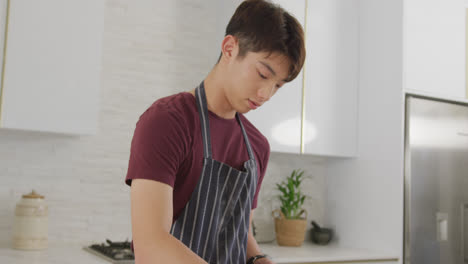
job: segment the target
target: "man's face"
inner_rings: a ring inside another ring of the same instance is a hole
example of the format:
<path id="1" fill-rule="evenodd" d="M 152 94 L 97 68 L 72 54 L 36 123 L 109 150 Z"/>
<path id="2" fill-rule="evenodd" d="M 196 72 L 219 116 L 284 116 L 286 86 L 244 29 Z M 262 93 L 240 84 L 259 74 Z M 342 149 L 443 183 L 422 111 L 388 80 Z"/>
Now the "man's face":
<path id="1" fill-rule="evenodd" d="M 282 54 L 261 52 L 249 52 L 242 58 L 234 58 L 230 61 L 228 69 L 230 77 L 229 80 L 229 85 L 226 86 L 226 91 L 227 99 L 231 105 L 237 112 L 246 113 L 259 107 L 264 103 L 269 100 L 284 83 L 289 73 L 289 68 L 290 64 L 288 58 Z"/>

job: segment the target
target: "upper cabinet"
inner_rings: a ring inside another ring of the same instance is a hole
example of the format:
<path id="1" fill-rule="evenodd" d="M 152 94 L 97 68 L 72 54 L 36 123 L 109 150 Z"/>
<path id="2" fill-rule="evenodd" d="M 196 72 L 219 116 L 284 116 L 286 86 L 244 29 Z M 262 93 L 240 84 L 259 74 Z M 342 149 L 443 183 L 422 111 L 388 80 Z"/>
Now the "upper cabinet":
<path id="1" fill-rule="evenodd" d="M 294 15 L 305 28 L 307 56 L 303 71 L 293 82 L 284 85 L 269 101 L 257 110 L 249 112 L 247 116 L 262 133 L 267 137 L 274 152 L 314 154 L 313 155 L 344 157 L 353 157 L 357 155 L 357 104 L 358 82 L 358 5 L 357 0 L 277 1 L 281 6 Z"/>
<path id="2" fill-rule="evenodd" d="M 104 0 L 44 0 L 40 1 L 28 0 L 17 1 L 3 0 L 1 13 L 3 12 L 1 25 L 3 52 L 3 68 L 0 104 L 0 127 L 5 128 L 75 134 L 93 134 L 97 132 L 101 61 L 104 15 Z"/>
<path id="3" fill-rule="evenodd" d="M 250 112 L 245 116 L 266 136 L 270 144 L 271 151 L 287 153 L 300 153 L 301 149 L 301 133 L 302 111 L 303 104 L 302 100 L 303 86 L 303 70 L 292 82 L 284 84 L 268 102 L 258 109 Z M 289 1 L 291 0 L 275 0 L 274 2 L 281 5 L 285 9 L 296 17 L 304 28 L 305 23 L 305 16 L 306 2 L 303 0 Z"/>
<path id="4" fill-rule="evenodd" d="M 404 90 L 427 93 L 436 96 L 452 98 L 466 98 L 465 77 L 465 66 L 466 62 L 465 51 L 466 47 L 465 32 L 466 25 L 465 20 L 466 13 L 464 0 L 404 0 L 404 68 Z"/>
<path id="5" fill-rule="evenodd" d="M 326 156 L 352 157 L 357 156 L 357 105 L 358 101 L 359 53 L 358 41 L 359 33 L 359 19 L 358 0 L 321 0 L 317 1 L 308 1 L 306 34 L 307 56 L 305 68 L 304 96 L 305 100 L 303 144 L 304 144 L 304 153 Z"/>

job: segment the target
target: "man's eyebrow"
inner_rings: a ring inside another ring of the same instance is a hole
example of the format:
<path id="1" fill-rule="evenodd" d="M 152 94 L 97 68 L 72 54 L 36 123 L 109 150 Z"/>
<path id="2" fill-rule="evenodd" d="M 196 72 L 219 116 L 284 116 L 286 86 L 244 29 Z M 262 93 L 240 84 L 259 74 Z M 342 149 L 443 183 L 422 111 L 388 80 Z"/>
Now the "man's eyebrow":
<path id="1" fill-rule="evenodd" d="M 276 73 L 271 67 L 268 63 L 262 61 L 258 61 L 263 65 L 275 76 L 276 76 Z M 285 80 L 287 79 L 283 80 L 283 82 L 288 82 Z"/>
<path id="2" fill-rule="evenodd" d="M 275 76 L 276 76 L 276 72 L 272 69 L 270 65 L 264 62 L 260 61 L 259 62 L 263 65 Z"/>

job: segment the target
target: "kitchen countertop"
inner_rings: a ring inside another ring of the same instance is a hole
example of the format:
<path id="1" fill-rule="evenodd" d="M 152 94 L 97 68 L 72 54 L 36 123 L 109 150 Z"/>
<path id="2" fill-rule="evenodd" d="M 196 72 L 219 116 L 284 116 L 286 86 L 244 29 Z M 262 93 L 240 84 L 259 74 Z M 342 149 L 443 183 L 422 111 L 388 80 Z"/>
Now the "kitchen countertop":
<path id="1" fill-rule="evenodd" d="M 378 252 L 360 249 L 345 248 L 334 245 L 321 246 L 315 245 L 310 242 L 304 242 L 303 247 L 281 247 L 274 242 L 265 244 L 263 243 L 259 245 L 263 252 L 271 257 L 277 264 L 286 263 L 302 263 L 352 261 L 372 260 L 377 261 L 397 261 L 398 256 L 383 252 Z M 13 250 L 8 244 L 0 244 L 0 263 L 31 264 L 62 264 L 75 263 L 98 264 L 111 263 L 103 259 L 83 250 L 83 245 L 92 243 L 74 244 L 54 244 L 49 242 L 49 246 L 48 250 L 34 251 Z"/>
<path id="2" fill-rule="evenodd" d="M 29 251 L 12 249 L 9 244 L 0 244 L 0 263 L 30 264 L 57 264 L 61 263 L 68 264 L 82 263 L 91 264 L 104 264 L 109 262 L 88 252 L 83 249 L 84 244 L 54 244 L 49 241 L 49 248 L 45 250 L 34 250 Z"/>
<path id="3" fill-rule="evenodd" d="M 286 247 L 277 245 L 276 241 L 266 244 L 260 243 L 259 245 L 264 254 L 269 255 L 272 259 L 274 261 L 279 264 L 284 263 L 292 264 L 293 263 L 322 263 L 331 262 L 364 261 L 362 262 L 370 261 L 381 262 L 392 261 L 396 262 L 399 258 L 397 254 L 392 254 L 388 252 L 378 252 L 370 250 L 344 247 L 337 246 L 336 244 L 331 244 L 323 246 L 314 244 L 306 240 L 301 247 Z"/>

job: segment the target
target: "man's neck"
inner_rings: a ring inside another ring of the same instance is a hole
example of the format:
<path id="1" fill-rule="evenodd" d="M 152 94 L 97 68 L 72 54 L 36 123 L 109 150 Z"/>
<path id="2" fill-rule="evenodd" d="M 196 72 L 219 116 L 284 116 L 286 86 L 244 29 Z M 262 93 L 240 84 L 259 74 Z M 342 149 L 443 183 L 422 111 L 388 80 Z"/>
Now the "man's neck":
<path id="1" fill-rule="evenodd" d="M 227 119 L 231 119 L 235 117 L 235 111 L 230 104 L 225 91 L 225 84 L 222 72 L 221 73 L 216 65 L 210 72 L 204 81 L 204 85 L 208 107 L 209 110 L 214 113 L 218 116 Z M 194 91 L 191 92 L 194 94 Z"/>

